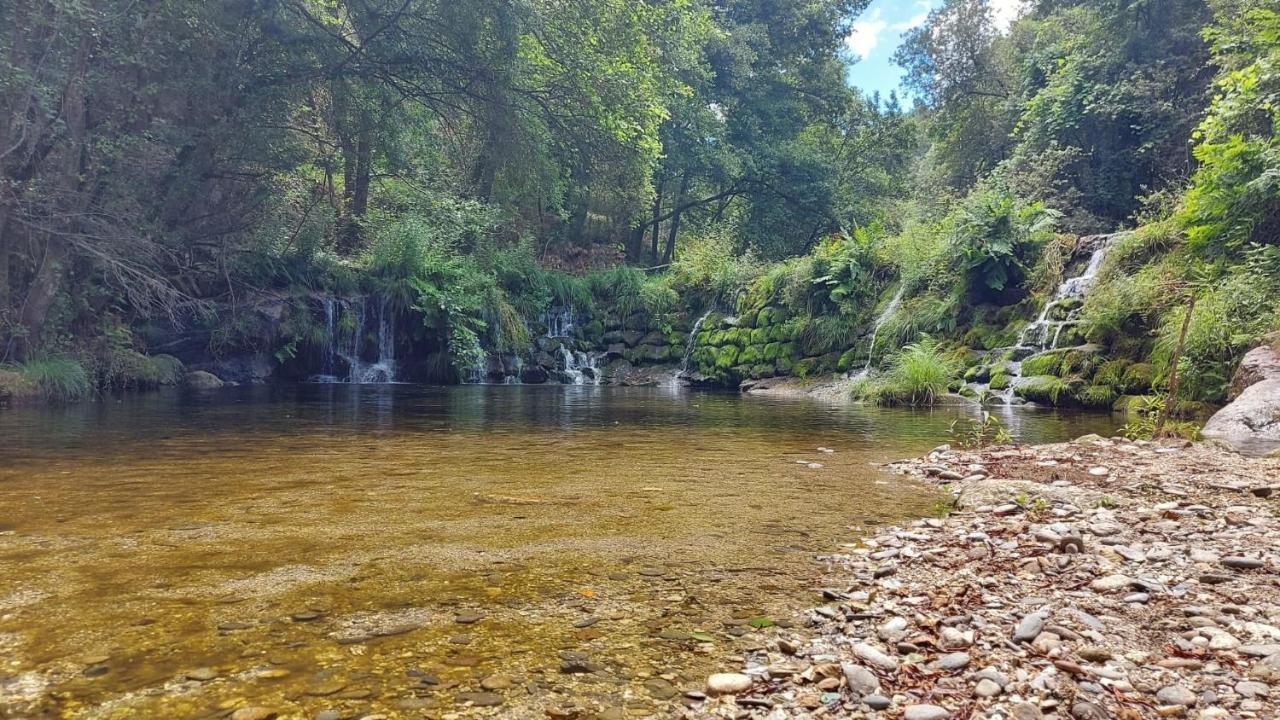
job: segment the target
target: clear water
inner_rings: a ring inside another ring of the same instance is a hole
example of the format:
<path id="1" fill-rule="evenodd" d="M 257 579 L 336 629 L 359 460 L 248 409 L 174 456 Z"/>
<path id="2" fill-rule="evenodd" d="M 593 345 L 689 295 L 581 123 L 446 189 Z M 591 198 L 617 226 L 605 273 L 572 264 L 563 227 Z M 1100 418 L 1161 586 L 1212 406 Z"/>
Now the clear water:
<path id="1" fill-rule="evenodd" d="M 958 410 L 915 412 L 660 389 L 546 386 L 455 387 L 305 385 L 134 395 L 71 407 L 0 409 L 0 716 L 97 718 L 222 717 L 241 705 L 264 705 L 299 719 L 333 708 L 344 716 L 435 717 L 451 713 L 533 718 L 560 706 L 666 717 L 672 706 L 650 687 L 660 675 L 679 688 L 698 687 L 706 672 L 729 667 L 774 629 L 752 629 L 753 617 L 785 621 L 814 603 L 824 567 L 818 556 L 856 538 L 863 527 L 928 514 L 937 498 L 932 491 L 878 470 L 874 464 L 920 453 L 943 441 Z M 1048 441 L 1114 429 L 1111 417 L 1010 410 L 1004 419 L 1023 441 Z M 510 676 L 497 709 L 469 707 L 484 677 Z M 600 669 L 592 674 L 561 674 L 562 651 L 584 652 Z M 213 670 L 213 680 L 185 679 L 196 667 Z M 484 616 L 472 625 L 455 621 L 468 614 Z"/>

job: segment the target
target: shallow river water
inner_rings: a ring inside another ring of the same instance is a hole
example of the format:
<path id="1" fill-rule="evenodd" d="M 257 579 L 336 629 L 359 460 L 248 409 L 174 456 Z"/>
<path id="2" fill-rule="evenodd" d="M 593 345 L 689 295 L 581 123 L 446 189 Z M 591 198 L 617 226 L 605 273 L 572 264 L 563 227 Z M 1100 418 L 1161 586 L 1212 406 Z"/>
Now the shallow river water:
<path id="1" fill-rule="evenodd" d="M 856 540 L 862 527 L 930 514 L 938 496 L 874 466 L 948 441 L 947 426 L 962 410 L 916 412 L 661 389 L 545 387 L 286 386 L 133 395 L 68 408 L 0 408 L 0 717 L 137 718 L 216 718 L 250 705 L 270 708 L 283 718 L 418 717 L 664 717 L 713 670 L 739 668 L 743 656 L 816 601 L 824 553 Z M 1050 441 L 1115 429 L 1112 418 L 1012 409 L 1004 418 L 1020 441 Z"/>

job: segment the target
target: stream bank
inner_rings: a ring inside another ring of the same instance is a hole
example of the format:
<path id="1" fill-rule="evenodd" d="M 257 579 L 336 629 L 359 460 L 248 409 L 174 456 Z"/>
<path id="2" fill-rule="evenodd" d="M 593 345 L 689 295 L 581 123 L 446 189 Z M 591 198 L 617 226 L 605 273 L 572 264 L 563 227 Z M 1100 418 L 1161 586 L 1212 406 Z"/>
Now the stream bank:
<path id="1" fill-rule="evenodd" d="M 1243 458 L 1214 443 L 1155 444 L 1094 436 L 1063 444 L 966 450 L 942 446 L 922 458 L 890 464 L 892 470 L 948 489 L 957 507 L 949 515 L 873 531 L 828 557 L 829 577 L 802 630 L 786 632 L 745 659 L 743 687 L 688 717 L 839 718 L 1094 720 L 1168 717 L 1217 718 L 1275 718 L 1280 679 L 1280 460 Z"/>

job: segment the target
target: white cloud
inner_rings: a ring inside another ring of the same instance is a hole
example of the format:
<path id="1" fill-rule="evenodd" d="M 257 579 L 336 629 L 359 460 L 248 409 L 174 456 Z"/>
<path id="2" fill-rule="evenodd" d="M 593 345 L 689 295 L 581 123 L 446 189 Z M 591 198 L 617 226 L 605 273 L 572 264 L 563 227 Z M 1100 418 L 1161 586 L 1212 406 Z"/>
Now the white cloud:
<path id="1" fill-rule="evenodd" d="M 867 58 L 879 43 L 881 34 L 888 28 L 888 23 L 882 17 L 881 11 L 877 8 L 868 18 L 858 20 L 853 23 L 851 33 L 845 40 L 846 45 L 854 55 L 863 60 Z"/>
<path id="2" fill-rule="evenodd" d="M 1025 4 L 1024 0 L 991 0 L 991 7 L 993 11 L 997 28 L 1002 32 L 1006 31 L 1017 17 Z"/>
<path id="3" fill-rule="evenodd" d="M 894 24 L 893 29 L 900 32 L 905 32 L 917 28 L 924 24 L 927 20 L 932 6 L 930 0 L 921 0 L 915 4 L 919 10 L 919 12 L 905 21 Z"/>

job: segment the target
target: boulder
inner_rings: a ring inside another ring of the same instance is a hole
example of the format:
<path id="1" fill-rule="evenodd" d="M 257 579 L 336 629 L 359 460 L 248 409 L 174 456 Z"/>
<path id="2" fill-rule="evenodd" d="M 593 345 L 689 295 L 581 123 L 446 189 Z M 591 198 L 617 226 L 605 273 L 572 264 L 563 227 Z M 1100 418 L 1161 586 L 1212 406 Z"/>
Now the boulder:
<path id="1" fill-rule="evenodd" d="M 224 386 L 224 382 L 214 374 L 204 371 L 197 370 L 187 373 L 184 380 L 186 387 L 194 389 L 201 390 L 216 389 Z"/>
<path id="2" fill-rule="evenodd" d="M 1232 380 L 1230 397 L 1232 402 L 1212 416 L 1201 431 L 1204 437 L 1224 441 L 1236 449 L 1251 454 L 1263 455 L 1280 447 L 1280 351 L 1274 343 L 1256 348 L 1246 354 Z"/>
<path id="3" fill-rule="evenodd" d="M 1228 400 L 1235 400 L 1248 388 L 1264 380 L 1280 378 L 1280 347 L 1265 345 L 1252 350 L 1244 356 L 1232 380 Z"/>
<path id="4" fill-rule="evenodd" d="M 1202 430 L 1203 437 L 1221 440 L 1238 450 L 1252 454 L 1262 455 L 1280 446 L 1280 376 L 1252 384 L 1244 389 L 1235 400 L 1212 416 Z"/>

